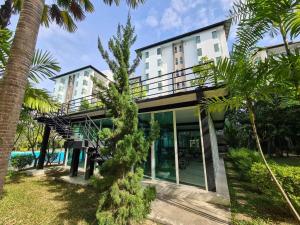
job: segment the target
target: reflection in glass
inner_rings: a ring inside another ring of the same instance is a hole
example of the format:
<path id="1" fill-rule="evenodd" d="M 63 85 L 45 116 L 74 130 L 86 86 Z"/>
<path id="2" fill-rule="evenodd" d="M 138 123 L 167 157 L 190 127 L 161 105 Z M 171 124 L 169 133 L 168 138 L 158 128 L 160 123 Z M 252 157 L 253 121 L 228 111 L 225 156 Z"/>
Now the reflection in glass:
<path id="1" fill-rule="evenodd" d="M 159 122 L 160 128 L 160 136 L 156 142 L 155 140 L 155 158 L 156 166 L 155 170 L 157 178 L 174 182 L 176 182 L 175 156 L 174 148 L 174 144 L 173 121 L 173 112 L 163 112 L 161 113 L 154 113 L 154 119 Z"/>
<path id="2" fill-rule="evenodd" d="M 150 126 L 151 120 L 151 114 L 149 113 L 147 114 L 139 114 L 138 118 L 139 120 L 139 129 L 141 129 L 144 131 L 145 137 L 149 137 L 148 136 L 150 132 L 151 124 Z M 144 170 L 144 175 L 150 177 L 151 177 L 151 150 L 149 149 L 147 158 L 145 162 L 144 162 L 142 166 Z"/>
<path id="3" fill-rule="evenodd" d="M 200 138 L 200 133 L 198 117 L 198 113 L 193 109 L 189 109 L 185 110 L 180 110 L 176 111 L 176 120 L 177 134 L 178 150 L 179 172 L 179 182 L 181 183 L 193 185 L 202 187 L 206 187 L 205 186 L 202 157 L 201 145 Z"/>

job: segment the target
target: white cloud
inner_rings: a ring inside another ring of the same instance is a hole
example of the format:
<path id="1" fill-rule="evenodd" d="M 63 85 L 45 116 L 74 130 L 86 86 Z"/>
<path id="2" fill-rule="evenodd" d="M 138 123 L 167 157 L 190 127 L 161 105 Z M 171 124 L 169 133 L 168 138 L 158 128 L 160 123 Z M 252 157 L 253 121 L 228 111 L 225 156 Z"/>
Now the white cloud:
<path id="1" fill-rule="evenodd" d="M 167 8 L 164 12 L 160 23 L 161 23 L 162 28 L 166 30 L 178 27 L 181 27 L 182 23 L 182 19 L 180 15 L 172 8 Z"/>
<path id="2" fill-rule="evenodd" d="M 191 9 L 192 9 L 198 6 L 201 2 L 201 0 L 172 0 L 171 5 L 171 7 L 179 13 L 184 13 Z"/>
<path id="3" fill-rule="evenodd" d="M 148 15 L 148 17 L 146 19 L 146 24 L 150 26 L 151 27 L 157 27 L 159 25 L 159 21 L 158 20 L 156 17 L 157 16 L 152 15 Z"/>

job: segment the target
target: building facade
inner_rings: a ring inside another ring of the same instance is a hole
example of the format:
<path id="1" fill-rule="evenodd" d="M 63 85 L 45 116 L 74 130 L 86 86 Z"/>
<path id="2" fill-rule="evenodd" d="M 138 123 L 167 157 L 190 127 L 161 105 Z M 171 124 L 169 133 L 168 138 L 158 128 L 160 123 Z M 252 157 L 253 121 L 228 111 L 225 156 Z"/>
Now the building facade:
<path id="1" fill-rule="evenodd" d="M 106 84 L 111 80 L 105 73 L 101 72 L 94 67 L 89 65 L 60 75 L 51 78 L 55 83 L 53 93 L 54 98 L 60 103 L 66 103 L 72 100 L 92 95 L 95 90 L 93 79 L 94 78 L 101 81 Z"/>
<path id="2" fill-rule="evenodd" d="M 211 61 L 216 62 L 220 59 L 229 56 L 227 41 L 231 20 L 227 20 L 186 33 L 163 41 L 161 41 L 135 50 L 140 53 L 142 58 L 142 69 L 141 82 L 148 95 L 155 96 L 160 96 L 166 94 L 170 94 L 172 91 L 187 90 L 189 86 L 189 82 L 195 77 L 189 76 L 193 67 L 206 61 Z"/>
<path id="3" fill-rule="evenodd" d="M 263 60 L 267 58 L 267 57 L 272 55 L 273 56 L 284 54 L 286 54 L 286 52 L 284 44 L 277 44 L 279 45 L 275 45 L 264 47 L 259 51 L 256 54 L 256 59 L 259 60 Z M 291 52 L 296 52 L 300 53 L 300 42 L 290 42 L 289 45 Z"/>

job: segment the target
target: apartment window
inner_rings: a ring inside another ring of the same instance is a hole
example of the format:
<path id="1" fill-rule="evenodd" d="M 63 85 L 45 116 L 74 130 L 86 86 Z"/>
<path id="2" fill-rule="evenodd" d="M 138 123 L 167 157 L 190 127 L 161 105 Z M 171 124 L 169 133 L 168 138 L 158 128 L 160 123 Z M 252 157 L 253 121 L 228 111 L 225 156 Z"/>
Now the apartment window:
<path id="1" fill-rule="evenodd" d="M 182 45 L 179 45 L 179 52 L 182 52 Z"/>
<path id="2" fill-rule="evenodd" d="M 81 95 L 82 93 L 82 95 L 86 95 L 87 92 L 86 89 L 82 89 Z"/>
<path id="3" fill-rule="evenodd" d="M 219 52 L 220 48 L 219 50 L 219 44 L 217 43 L 215 44 L 214 45 L 214 50 L 215 52 Z"/>
<path id="4" fill-rule="evenodd" d="M 61 83 L 64 84 L 65 84 L 65 78 L 61 78 Z"/>
<path id="5" fill-rule="evenodd" d="M 83 80 L 83 85 L 88 85 L 88 84 L 87 80 Z"/>
<path id="6" fill-rule="evenodd" d="M 162 90 L 162 82 L 158 82 L 158 90 Z"/>
<path id="7" fill-rule="evenodd" d="M 64 87 L 63 89 L 63 86 L 59 86 L 59 90 L 57 91 L 63 91 Z"/>
<path id="8" fill-rule="evenodd" d="M 147 72 L 145 75 L 145 80 L 148 80 L 149 78 L 149 74 Z"/>
<path id="9" fill-rule="evenodd" d="M 77 91 L 76 89 L 74 95 L 77 96 Z"/>
<path id="10" fill-rule="evenodd" d="M 178 58 L 175 59 L 175 64 L 178 65 Z"/>
<path id="11" fill-rule="evenodd" d="M 180 87 L 180 83 L 177 83 L 177 89 L 181 88 Z"/>
<path id="12" fill-rule="evenodd" d="M 180 57 L 180 64 L 183 64 L 183 57 Z"/>
<path id="13" fill-rule="evenodd" d="M 84 76 L 87 77 L 89 76 L 89 71 L 84 71 Z"/>
<path id="14" fill-rule="evenodd" d="M 161 48 L 157 48 L 157 55 L 161 55 Z"/>
<path id="15" fill-rule="evenodd" d="M 176 77 L 180 76 L 179 75 L 178 69 L 176 72 Z"/>
<path id="16" fill-rule="evenodd" d="M 196 36 L 196 43 L 201 43 L 201 39 L 200 36 Z"/>
<path id="17" fill-rule="evenodd" d="M 78 87 L 78 81 L 76 81 L 75 86 Z"/>
<path id="18" fill-rule="evenodd" d="M 185 82 L 182 82 L 182 87 L 185 87 Z"/>
<path id="19" fill-rule="evenodd" d="M 149 58 L 149 52 L 145 52 L 145 58 Z"/>
<path id="20" fill-rule="evenodd" d="M 160 60 L 159 58 L 157 61 L 157 66 L 161 66 L 162 62 L 161 58 Z"/>
<path id="21" fill-rule="evenodd" d="M 60 94 L 57 95 L 58 100 L 62 100 L 62 95 Z"/>
<path id="22" fill-rule="evenodd" d="M 149 91 L 149 84 L 145 85 L 145 90 L 148 91 Z"/>
<path id="23" fill-rule="evenodd" d="M 216 57 L 216 63 L 218 63 L 221 59 L 220 55 L 219 57 Z"/>
<path id="24" fill-rule="evenodd" d="M 212 33 L 212 37 L 213 39 L 217 39 L 217 31 L 213 31 Z"/>
<path id="25" fill-rule="evenodd" d="M 161 76 L 162 74 L 161 70 L 158 71 L 158 76 Z"/>
<path id="26" fill-rule="evenodd" d="M 202 56 L 202 49 L 200 48 L 197 49 L 197 54 L 198 56 Z"/>
<path id="27" fill-rule="evenodd" d="M 181 71 L 181 76 L 184 76 L 184 71 Z"/>
<path id="28" fill-rule="evenodd" d="M 149 64 L 148 61 L 145 65 L 145 69 L 149 69 Z"/>
<path id="29" fill-rule="evenodd" d="M 175 46 L 174 49 L 174 53 L 177 53 L 177 46 Z"/>

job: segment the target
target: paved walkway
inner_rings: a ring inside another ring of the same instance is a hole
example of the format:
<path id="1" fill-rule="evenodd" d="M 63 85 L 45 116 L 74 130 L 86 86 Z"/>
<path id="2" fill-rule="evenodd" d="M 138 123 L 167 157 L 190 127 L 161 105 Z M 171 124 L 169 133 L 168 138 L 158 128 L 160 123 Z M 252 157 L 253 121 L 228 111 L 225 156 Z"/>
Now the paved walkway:
<path id="1" fill-rule="evenodd" d="M 195 187 L 184 185 L 178 185 L 162 181 L 156 182 L 158 181 L 145 180 L 143 183 L 147 185 L 155 185 L 157 192 L 157 199 L 152 204 L 152 211 L 150 215 L 150 219 L 163 224 L 169 225 L 202 225 L 200 224 L 210 225 L 229 224 L 231 216 L 229 208 L 229 200 L 212 192 L 208 192 Z"/>
<path id="2" fill-rule="evenodd" d="M 157 193 L 157 198 L 152 204 L 152 210 L 149 218 L 155 222 L 166 225 L 199 225 L 203 224 L 208 225 L 212 225 L 229 224 L 231 216 L 229 208 L 230 204 L 230 199 L 212 192 L 208 192 L 196 187 L 185 185 L 177 185 L 169 182 L 153 180 L 144 180 L 143 185 L 155 185 Z M 77 177 L 69 177 L 68 175 L 55 177 L 66 182 L 81 185 L 87 185 L 90 183 L 86 180 L 84 180 L 84 176 L 81 174 Z M 57 168 L 46 168 L 45 173 L 32 171 L 27 171 L 35 176 L 44 175 L 46 173 L 61 172 L 66 170 L 62 167 L 61 168 L 55 167 Z"/>

